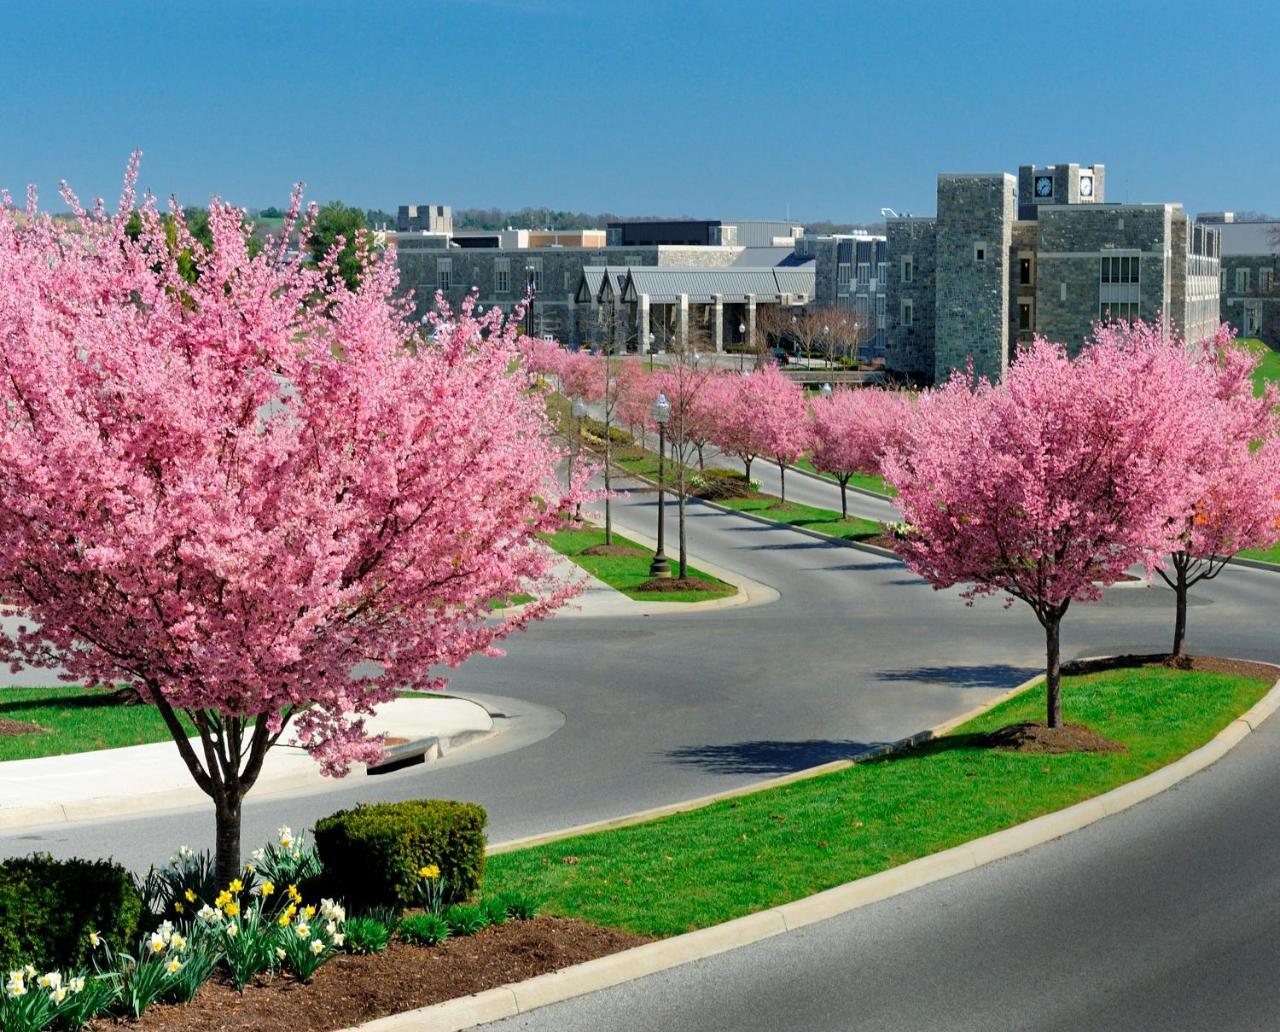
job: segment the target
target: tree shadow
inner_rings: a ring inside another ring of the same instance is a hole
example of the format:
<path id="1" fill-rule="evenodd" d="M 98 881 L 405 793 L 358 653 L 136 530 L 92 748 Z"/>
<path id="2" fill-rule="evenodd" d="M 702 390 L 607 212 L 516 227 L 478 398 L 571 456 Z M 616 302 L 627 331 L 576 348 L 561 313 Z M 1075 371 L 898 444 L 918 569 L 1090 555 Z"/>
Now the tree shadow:
<path id="1" fill-rule="evenodd" d="M 669 760 L 679 764 L 697 767 L 711 774 L 781 775 L 796 772 L 835 761 L 851 759 L 878 744 L 848 740 L 825 740 L 811 739 L 798 741 L 758 740 L 721 745 L 688 746 L 670 750 L 665 754 Z"/>
<path id="2" fill-rule="evenodd" d="M 17 700 L 0 702 L 0 717 L 30 710 L 54 707 L 62 709 L 101 710 L 120 708 L 128 704 L 124 699 L 113 691 L 103 691 L 77 695 L 58 695 L 26 700 Z"/>
<path id="3" fill-rule="evenodd" d="M 966 689 L 1004 689 L 1011 688 L 1043 671 L 1038 668 L 1025 668 L 1002 664 L 971 666 L 932 666 L 879 672 L 875 675 L 878 680 L 890 682 L 910 682 L 954 685 Z"/>

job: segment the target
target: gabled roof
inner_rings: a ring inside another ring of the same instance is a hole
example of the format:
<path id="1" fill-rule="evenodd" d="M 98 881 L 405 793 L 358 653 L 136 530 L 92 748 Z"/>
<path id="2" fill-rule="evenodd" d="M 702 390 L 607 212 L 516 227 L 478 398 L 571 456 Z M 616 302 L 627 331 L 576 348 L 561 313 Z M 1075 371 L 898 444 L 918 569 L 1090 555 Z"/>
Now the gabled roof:
<path id="1" fill-rule="evenodd" d="M 623 287 L 622 300 L 628 303 L 636 302 L 642 294 L 659 303 L 674 303 L 683 295 L 691 302 L 707 304 L 717 295 L 727 302 L 743 302 L 750 295 L 762 301 L 777 301 L 780 294 L 804 294 L 810 300 L 814 293 L 815 276 L 812 266 L 791 269 L 769 268 L 748 268 L 733 266 L 721 268 L 689 267 L 630 267 Z"/>

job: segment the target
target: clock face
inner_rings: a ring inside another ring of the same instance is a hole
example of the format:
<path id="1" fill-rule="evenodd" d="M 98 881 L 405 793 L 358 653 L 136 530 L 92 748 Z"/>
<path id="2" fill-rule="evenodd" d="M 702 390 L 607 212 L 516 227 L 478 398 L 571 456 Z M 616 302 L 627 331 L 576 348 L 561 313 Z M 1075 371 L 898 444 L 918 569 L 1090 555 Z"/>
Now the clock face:
<path id="1" fill-rule="evenodd" d="M 1081 176 L 1079 183 L 1079 192 L 1082 197 L 1091 197 L 1093 193 L 1093 178 L 1090 176 Z"/>
<path id="2" fill-rule="evenodd" d="M 1053 192 L 1053 181 L 1051 176 L 1037 176 L 1035 180 L 1034 189 L 1037 197 L 1050 197 Z"/>

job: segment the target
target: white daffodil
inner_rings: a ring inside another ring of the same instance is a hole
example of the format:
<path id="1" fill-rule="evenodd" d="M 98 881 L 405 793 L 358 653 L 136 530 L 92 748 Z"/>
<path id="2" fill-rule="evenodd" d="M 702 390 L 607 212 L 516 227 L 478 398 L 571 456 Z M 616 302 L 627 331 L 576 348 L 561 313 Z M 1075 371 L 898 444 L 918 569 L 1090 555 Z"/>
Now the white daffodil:
<path id="1" fill-rule="evenodd" d="M 299 939 L 307 939 L 310 935 L 310 926 L 304 922 L 295 925 L 295 931 Z"/>
<path id="2" fill-rule="evenodd" d="M 291 829 L 287 826 L 283 826 L 278 829 L 278 837 L 280 846 L 285 849 L 291 849 L 294 840 Z"/>
<path id="3" fill-rule="evenodd" d="M 169 945 L 172 950 L 179 953 L 185 950 L 187 943 L 186 938 L 176 932 L 172 934 Z"/>
<path id="4" fill-rule="evenodd" d="M 342 933 L 338 933 L 333 936 L 333 943 L 335 947 L 341 948 L 345 942 L 345 935 Z"/>
<path id="5" fill-rule="evenodd" d="M 172 975 L 177 973 L 183 967 L 182 962 L 176 959 L 173 959 L 167 964 L 165 969 L 168 974 Z"/>
<path id="6" fill-rule="evenodd" d="M 73 993 L 79 993 L 83 991 L 85 987 L 85 978 L 81 976 L 70 978 L 68 985 L 69 990 Z"/>
<path id="7" fill-rule="evenodd" d="M 313 955 L 318 955 L 324 951 L 326 945 L 319 939 L 313 939 L 310 945 L 310 950 Z"/>
<path id="8" fill-rule="evenodd" d="M 275 948 L 275 954 L 277 959 L 281 960 L 285 959 L 286 955 L 286 951 L 280 947 Z"/>
<path id="9" fill-rule="evenodd" d="M 36 983 L 42 988 L 52 990 L 56 990 L 61 987 L 62 977 L 60 973 L 56 971 L 52 971 L 40 976 Z"/>
<path id="10" fill-rule="evenodd" d="M 153 954 L 162 953 L 167 947 L 167 943 L 164 937 L 158 931 L 151 933 L 148 939 L 148 947 Z"/>
<path id="11" fill-rule="evenodd" d="M 101 943 L 101 938 L 97 932 L 91 930 L 88 936 L 90 944 L 93 948 L 97 948 Z"/>
<path id="12" fill-rule="evenodd" d="M 50 995 L 52 1000 L 55 1004 L 60 1004 L 64 1001 L 68 994 L 68 988 L 60 987 L 53 990 Z"/>
<path id="13" fill-rule="evenodd" d="M 232 922 L 227 925 L 226 932 L 229 938 L 235 938 L 238 934 L 239 929 L 236 923 Z"/>

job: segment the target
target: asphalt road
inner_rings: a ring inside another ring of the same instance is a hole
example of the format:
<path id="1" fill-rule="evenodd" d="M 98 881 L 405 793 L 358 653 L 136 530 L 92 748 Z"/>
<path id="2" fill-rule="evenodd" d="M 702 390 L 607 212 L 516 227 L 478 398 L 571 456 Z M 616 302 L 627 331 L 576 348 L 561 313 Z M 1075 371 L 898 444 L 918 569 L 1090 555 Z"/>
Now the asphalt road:
<path id="1" fill-rule="evenodd" d="M 689 506 L 688 533 L 692 554 L 775 587 L 782 597 L 768 606 L 644 617 L 551 619 L 510 642 L 506 658 L 472 660 L 451 674 L 453 688 L 528 701 L 524 748 L 475 747 L 451 762 L 340 782 L 328 793 L 246 802 L 243 839 L 246 851 L 284 822 L 301 829 L 323 814 L 360 801 L 428 796 L 476 800 L 488 808 L 494 842 L 707 794 L 815 765 L 918 730 L 957 714 L 1032 675 L 1043 664 L 1042 633 L 1026 608 L 985 600 L 968 610 L 954 592 L 935 592 L 897 562 L 695 505 Z M 0 851 L 13 854 L 39 848 L 60 855 L 112 855 L 134 866 L 165 859 L 177 845 L 205 846 L 212 838 L 212 815 L 204 809 L 130 819 L 56 826 L 0 835 Z M 1265 660 L 1279 656 L 1271 615 L 1280 596 L 1280 576 L 1233 568 L 1195 592 L 1188 636 L 1193 649 Z M 1097 605 L 1073 607 L 1064 624 L 1063 657 L 1166 648 L 1172 625 L 1171 597 L 1166 590 L 1120 588 Z M 613 503 L 618 526 L 652 533 L 657 514 L 653 492 L 637 492 Z M 669 540 L 674 542 L 674 505 L 669 503 Z M 547 713 L 565 718 L 558 731 Z M 834 486 L 808 481 L 816 489 L 835 491 Z"/>
<path id="2" fill-rule="evenodd" d="M 738 1032 L 930 1032 L 1123 1030 L 1244 1032 L 1280 1028 L 1280 980 L 1276 976 L 1276 929 L 1280 924 L 1280 751 L 1280 724 L 1273 718 L 1214 766 L 1141 805 L 1027 852 L 806 928 L 487 1027 L 504 1032 L 601 1032 L 734 1030 Z"/>

